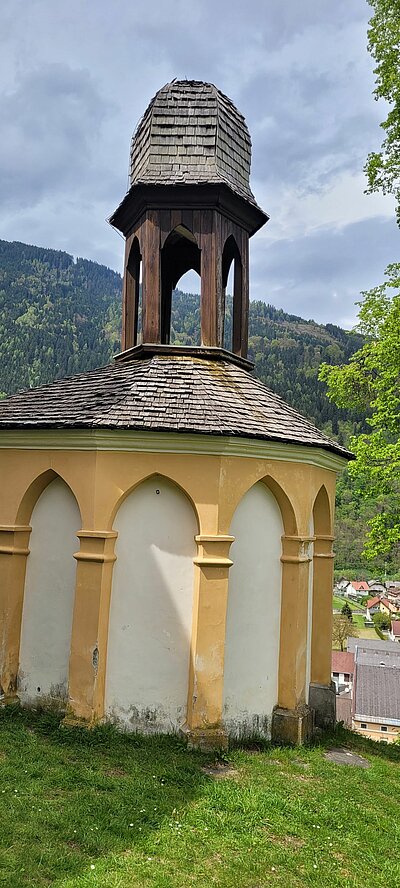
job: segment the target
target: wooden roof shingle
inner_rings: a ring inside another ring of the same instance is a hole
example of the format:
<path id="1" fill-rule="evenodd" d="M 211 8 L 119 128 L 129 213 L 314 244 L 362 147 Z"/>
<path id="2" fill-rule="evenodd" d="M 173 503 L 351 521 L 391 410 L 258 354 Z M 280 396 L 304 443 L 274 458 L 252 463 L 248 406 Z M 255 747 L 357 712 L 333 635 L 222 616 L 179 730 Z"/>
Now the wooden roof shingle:
<path id="1" fill-rule="evenodd" d="M 55 381 L 50 384 L 16 394 L 0 402 L 0 429 L 97 428 L 166 431 L 242 437 L 285 442 L 322 448 L 347 458 L 353 457 L 348 451 L 322 433 L 310 422 L 246 370 L 227 360 L 209 360 L 187 355 L 156 355 L 147 359 L 116 362 L 100 369 Z"/>
<path id="2" fill-rule="evenodd" d="M 251 139 L 245 120 L 231 100 L 210 83 L 184 80 L 170 82 L 160 89 L 153 98 L 140 121 L 132 138 L 130 158 L 130 185 L 145 184 L 167 185 L 217 183 L 227 184 L 233 191 L 252 203 L 256 204 L 249 182 L 251 158 Z"/>

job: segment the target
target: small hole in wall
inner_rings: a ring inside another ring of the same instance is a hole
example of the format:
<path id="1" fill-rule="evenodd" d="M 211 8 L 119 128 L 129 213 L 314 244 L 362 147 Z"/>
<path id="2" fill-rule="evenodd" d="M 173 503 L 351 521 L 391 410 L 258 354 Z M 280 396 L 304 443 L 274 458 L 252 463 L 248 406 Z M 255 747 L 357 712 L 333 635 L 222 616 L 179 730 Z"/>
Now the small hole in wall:
<path id="1" fill-rule="evenodd" d="M 40 687 L 37 687 L 37 692 L 40 693 L 41 689 Z"/>
<path id="2" fill-rule="evenodd" d="M 157 490 L 155 491 L 158 496 L 160 494 L 160 490 L 159 489 L 155 489 Z"/>

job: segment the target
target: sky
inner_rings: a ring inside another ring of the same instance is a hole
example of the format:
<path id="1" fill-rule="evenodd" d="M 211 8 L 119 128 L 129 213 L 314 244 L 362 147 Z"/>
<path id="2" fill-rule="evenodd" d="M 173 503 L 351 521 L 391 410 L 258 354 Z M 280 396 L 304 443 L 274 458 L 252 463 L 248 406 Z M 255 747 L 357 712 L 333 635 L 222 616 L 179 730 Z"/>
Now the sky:
<path id="1" fill-rule="evenodd" d="M 400 234 L 395 222 L 393 198 L 365 194 L 364 162 L 369 151 L 379 149 L 383 134 L 379 125 L 386 115 L 385 104 L 373 100 L 373 62 L 367 51 L 367 23 L 372 10 L 365 0 L 202 0 L 153 0 L 149 3 L 124 0 L 70 0 L 63 4 L 48 0 L 0 0 L 0 238 L 64 250 L 122 271 L 123 241 L 106 221 L 123 197 L 127 186 L 130 137 L 155 91 L 174 78 L 211 81 L 229 95 L 246 118 L 252 138 L 253 149 L 251 185 L 258 202 L 270 214 L 270 221 L 251 241 L 250 296 L 303 317 L 350 328 L 355 324 L 359 292 L 382 283 L 386 265 L 398 258 Z"/>

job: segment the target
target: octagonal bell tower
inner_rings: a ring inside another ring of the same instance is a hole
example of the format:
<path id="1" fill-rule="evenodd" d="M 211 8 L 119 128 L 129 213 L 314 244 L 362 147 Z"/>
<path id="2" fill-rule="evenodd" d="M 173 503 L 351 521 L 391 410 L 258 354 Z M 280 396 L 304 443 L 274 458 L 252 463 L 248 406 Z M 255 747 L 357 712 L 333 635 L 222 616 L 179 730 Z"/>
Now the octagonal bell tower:
<path id="1" fill-rule="evenodd" d="M 248 267 L 248 240 L 269 218 L 258 206 L 250 188 L 251 139 L 244 119 L 229 99 L 212 84 L 193 81 L 175 81 L 163 87 L 151 101 L 132 138 L 130 158 L 130 189 L 110 221 L 126 238 L 123 296 L 123 325 L 122 340 L 123 358 L 158 350 L 165 351 L 170 342 L 171 306 L 172 292 L 181 276 L 192 268 L 201 277 L 201 347 L 221 351 L 224 341 L 225 294 L 230 266 L 234 263 L 232 352 L 239 358 L 247 359 L 249 292 Z M 138 348 L 139 281 L 142 262 L 142 346 Z"/>

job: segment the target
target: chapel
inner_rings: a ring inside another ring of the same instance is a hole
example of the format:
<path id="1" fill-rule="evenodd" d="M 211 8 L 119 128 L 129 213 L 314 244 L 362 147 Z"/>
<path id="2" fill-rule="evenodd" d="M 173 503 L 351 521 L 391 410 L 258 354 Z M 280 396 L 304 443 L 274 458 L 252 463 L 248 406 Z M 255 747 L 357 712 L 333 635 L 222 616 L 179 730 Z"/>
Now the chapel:
<path id="1" fill-rule="evenodd" d="M 19 700 L 23 706 L 58 706 L 67 722 L 90 725 L 109 720 L 128 732 L 182 732 L 193 746 L 224 746 L 230 739 L 262 736 L 282 742 L 303 742 L 318 728 L 331 727 L 335 720 L 335 691 L 331 683 L 331 648 L 335 477 L 352 455 L 324 434 L 257 379 L 248 356 L 249 292 L 249 240 L 268 220 L 250 188 L 251 141 L 245 121 L 230 99 L 209 83 L 176 79 L 159 90 L 148 106 L 131 140 L 129 189 L 109 221 L 125 237 L 121 350 L 110 365 L 16 394 L 0 402 L 0 702 Z M 171 323 L 174 289 L 189 269 L 200 275 L 200 341 L 194 345 L 175 344 Z M 227 329 L 228 280 L 232 280 L 232 325 Z"/>

